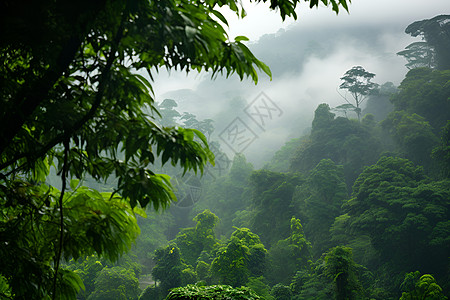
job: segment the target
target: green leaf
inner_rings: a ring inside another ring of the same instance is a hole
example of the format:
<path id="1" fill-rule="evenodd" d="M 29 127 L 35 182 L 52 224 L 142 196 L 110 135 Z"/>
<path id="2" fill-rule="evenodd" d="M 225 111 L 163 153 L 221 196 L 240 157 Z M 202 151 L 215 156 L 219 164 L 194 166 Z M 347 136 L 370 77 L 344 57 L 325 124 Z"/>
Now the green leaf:
<path id="1" fill-rule="evenodd" d="M 249 41 L 249 38 L 245 36 L 236 36 L 235 38 L 235 42 Z"/>
<path id="2" fill-rule="evenodd" d="M 80 183 L 80 180 L 78 179 L 71 179 L 70 182 L 70 188 L 74 191 L 76 190 Z"/>

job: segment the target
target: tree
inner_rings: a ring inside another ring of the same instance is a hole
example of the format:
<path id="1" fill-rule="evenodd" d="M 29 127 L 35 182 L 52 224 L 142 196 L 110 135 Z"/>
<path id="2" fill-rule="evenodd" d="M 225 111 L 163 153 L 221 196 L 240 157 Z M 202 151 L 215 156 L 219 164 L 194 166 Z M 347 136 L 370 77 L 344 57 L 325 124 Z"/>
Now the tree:
<path id="1" fill-rule="evenodd" d="M 434 182 L 424 175 L 423 168 L 415 165 L 407 159 L 383 156 L 376 164 L 366 168 L 357 179 L 353 187 L 353 197 L 343 206 L 344 210 L 349 216 L 347 232 L 368 235 L 374 248 L 380 256 L 379 260 L 383 263 L 384 270 L 389 270 L 389 274 L 380 275 L 386 278 L 386 286 L 393 288 L 391 284 L 401 276 L 413 266 L 418 269 L 428 270 L 440 278 L 447 276 L 448 267 L 447 254 L 450 250 L 450 240 L 447 236 L 450 232 L 449 212 L 448 208 L 450 196 L 450 182 L 446 180 Z"/>
<path id="2" fill-rule="evenodd" d="M 450 178 L 450 121 L 447 121 L 447 125 L 442 129 L 441 140 L 438 146 L 432 150 L 432 156 L 438 163 L 440 167 L 442 174 L 443 178 Z"/>
<path id="3" fill-rule="evenodd" d="M 236 287 L 246 284 L 250 276 L 260 276 L 264 272 L 265 266 L 265 259 L 266 251 L 258 236 L 246 228 L 237 228 L 228 241 L 227 245 L 218 250 L 217 255 L 212 263 L 211 268 L 212 273 L 219 278 L 221 283 L 230 285 Z"/>
<path id="4" fill-rule="evenodd" d="M 100 260 L 99 262 L 98 257 L 93 255 L 88 257 L 80 263 L 73 261 L 69 262 L 68 268 L 74 270 L 80 277 L 83 282 L 85 289 L 79 293 L 78 293 L 77 297 L 84 300 L 88 298 L 90 294 L 94 291 L 95 287 L 95 280 L 100 272 L 105 267 Z"/>
<path id="5" fill-rule="evenodd" d="M 292 294 L 292 293 L 289 287 L 281 284 L 277 284 L 272 287 L 271 294 L 276 300 L 291 300 Z"/>
<path id="6" fill-rule="evenodd" d="M 140 293 L 139 283 L 133 270 L 117 267 L 110 268 L 106 267 L 100 271 L 95 281 L 95 288 L 92 294 L 88 298 L 88 300 L 106 300 L 110 299 L 133 300 L 137 300 Z"/>
<path id="7" fill-rule="evenodd" d="M 44 184 L 28 186 L 21 180 L 12 181 L 7 189 L 0 190 L 1 219 L 1 228 L 3 245 L 0 249 L 0 267 L 2 274 L 9 274 L 8 283 L 17 297 L 47 299 L 53 288 L 53 279 L 57 284 L 56 294 L 73 298 L 84 284 L 76 285 L 81 280 L 77 274 L 65 267 L 55 275 L 54 270 L 51 266 L 55 266 L 55 253 L 59 248 L 65 260 L 75 259 L 96 253 L 109 260 L 117 260 L 120 254 L 129 249 L 139 233 L 139 228 L 136 221 L 136 213 L 145 214 L 137 208 L 132 209 L 128 201 L 117 195 L 110 193 L 102 193 L 86 187 L 79 186 L 79 180 L 71 180 L 70 184 L 72 191 L 64 194 L 53 187 Z M 59 232 L 61 215 L 58 203 L 59 198 L 64 202 L 63 213 L 64 243 L 58 243 L 61 237 Z M 16 192 L 13 196 L 9 194 L 11 190 Z"/>
<path id="8" fill-rule="evenodd" d="M 276 244 L 271 247 L 268 252 L 268 267 L 266 276 L 272 283 L 289 284 L 296 273 L 297 272 L 303 270 L 308 270 L 311 258 L 311 245 L 307 240 L 303 231 L 303 228 L 300 220 L 293 217 L 291 220 L 291 233 L 289 237 L 283 240 L 279 240 Z"/>
<path id="9" fill-rule="evenodd" d="M 195 266 L 197 259 L 202 251 L 209 253 L 219 244 L 215 236 L 214 228 L 219 219 L 216 215 L 207 210 L 202 211 L 204 212 L 198 214 L 194 219 L 197 223 L 194 228 L 184 228 L 178 233 L 174 241 L 181 251 L 181 255 L 185 262 L 193 266 Z"/>
<path id="10" fill-rule="evenodd" d="M 405 33 L 409 34 L 414 37 L 421 36 L 426 41 L 428 45 L 434 49 L 436 55 L 435 58 L 438 69 L 445 70 L 450 69 L 450 23 L 449 25 L 450 15 L 440 15 L 433 18 L 414 22 L 405 29 Z"/>
<path id="11" fill-rule="evenodd" d="M 378 122 L 379 121 L 384 120 L 389 113 L 395 108 L 389 99 L 398 92 L 398 88 L 391 82 L 387 82 L 380 85 L 378 92 L 374 95 L 370 95 L 367 101 L 364 109 L 362 113 L 365 115 L 369 114 L 373 114 Z"/>
<path id="12" fill-rule="evenodd" d="M 358 279 L 356 271 L 356 265 L 353 260 L 352 252 L 351 248 L 338 246 L 329 250 L 325 257 L 325 268 L 324 272 L 325 276 L 332 280 L 335 287 L 336 300 L 342 300 L 361 299 L 362 293 L 362 287 Z"/>
<path id="13" fill-rule="evenodd" d="M 20 1 L 3 1 L 0 5 L 0 135 L 1 235 L 7 237 L 6 243 L 17 246 L 16 253 L 27 253 L 22 256 L 5 255 L 13 264 L 24 266 L 15 270 L 0 268 L 17 297 L 40 298 L 55 297 L 60 259 L 64 249 L 64 255 L 70 256 L 71 252 L 66 250 L 64 233 L 77 223 L 70 223 L 64 213 L 68 177 L 81 178 L 88 174 L 98 181 L 116 176 L 119 180 L 113 194 L 134 206 L 166 207 L 174 197 L 167 177 L 151 171 L 156 155 L 161 155 L 163 163 L 180 164 L 184 170 L 202 170 L 205 164 L 213 160 L 204 136 L 198 130 L 158 126 L 143 109 L 144 105 L 154 113 L 156 109 L 151 94 L 152 86 L 140 73 L 146 70 L 150 77 L 160 68 L 210 71 L 213 76 L 221 73 L 228 76 L 235 73 L 242 79 L 246 76 L 257 82 L 257 68 L 270 75 L 268 67 L 254 57 L 244 44 L 244 36 L 229 42 L 224 27 L 228 23 L 216 7 L 227 6 L 241 17 L 245 13 L 237 1 L 106 1 L 41 1 L 25 4 Z M 47 227 L 46 219 L 59 224 L 60 236 L 52 236 L 50 240 L 15 234 L 16 216 L 29 214 L 32 228 Z M 49 205 L 48 189 L 41 188 L 55 160 L 59 162 L 57 170 L 62 179 L 61 192 Z M 98 246 L 97 241 L 104 241 L 105 236 L 101 234 L 75 251 L 84 253 L 110 251 L 117 257 L 126 247 L 107 249 L 109 244 Z M 288 16 L 296 17 L 295 8 L 300 1 L 270 1 L 271 9 L 278 9 L 283 19 Z M 310 7 L 331 3 L 336 14 L 341 4 L 348 11 L 347 0 L 310 1 Z M 29 277 L 21 287 L 12 283 L 21 276 Z M 44 253 L 30 249 L 47 244 L 49 249 Z M 32 263 L 27 266 L 18 260 L 26 258 Z M 120 214 L 129 209 L 123 205 L 118 208 Z"/>
<path id="14" fill-rule="evenodd" d="M 257 232 L 264 244 L 270 247 L 280 240 L 280 237 L 288 237 L 290 234 L 290 220 L 295 214 L 291 205 L 292 199 L 296 186 L 300 184 L 303 180 L 299 174 L 285 173 L 278 173 L 265 170 L 253 171 L 250 178 L 250 182 L 252 190 L 252 198 L 250 224 L 251 231 Z"/>
<path id="15" fill-rule="evenodd" d="M 155 251 L 154 259 L 156 263 L 152 271 L 152 276 L 155 281 L 160 283 L 159 289 L 160 294 L 167 295 L 169 289 L 177 287 L 182 285 L 182 271 L 184 268 L 181 258 L 180 251 L 175 245 L 168 245 L 167 247 L 159 249 Z"/>
<path id="16" fill-rule="evenodd" d="M 343 77 L 339 78 L 343 81 L 338 88 L 346 90 L 350 93 L 354 100 L 355 106 L 355 111 L 357 114 L 359 121 L 361 118 L 361 104 L 366 100 L 368 95 L 373 94 L 378 88 L 378 84 L 371 82 L 375 74 L 366 71 L 363 67 L 359 66 L 355 66 L 346 72 Z M 350 105 L 351 103 L 345 96 L 344 98 Z"/>
<path id="17" fill-rule="evenodd" d="M 450 96 L 450 86 L 448 83 L 450 79 L 450 70 L 433 70 L 426 68 L 417 68 L 409 71 L 399 86 L 399 93 L 395 94 L 391 99 L 392 103 L 394 104 L 395 110 L 403 110 L 411 114 L 414 113 L 424 117 L 431 125 L 435 134 L 438 134 L 441 128 L 445 126 L 450 117 L 450 103 L 448 99 Z"/>
<path id="18" fill-rule="evenodd" d="M 323 159 L 330 159 L 336 164 L 343 165 L 345 179 L 348 187 L 352 186 L 354 181 L 365 166 L 373 164 L 378 158 L 382 147 L 376 132 L 372 126 L 368 126 L 365 122 L 358 122 L 357 120 L 340 117 L 334 118 L 334 114 L 330 112 L 330 107 L 326 104 L 320 104 L 316 110 L 311 133 L 308 139 L 304 139 L 303 142 L 293 157 L 290 170 L 294 172 L 310 172 Z"/>
<path id="19" fill-rule="evenodd" d="M 306 235 L 311 243 L 314 257 L 318 258 L 327 249 L 331 248 L 331 243 L 330 228 L 336 217 L 340 215 L 342 205 L 348 197 L 342 166 L 337 166 L 331 159 L 322 159 L 310 173 L 305 182 L 298 187 L 294 195 L 292 203 L 300 214 L 305 230 Z"/>
<path id="20" fill-rule="evenodd" d="M 386 119 L 381 122 L 382 127 L 393 139 L 397 146 L 398 150 L 406 154 L 406 157 L 416 163 L 430 169 L 431 165 L 431 157 L 430 157 L 432 150 L 436 145 L 438 141 L 429 123 L 421 116 L 417 114 L 410 114 L 404 111 L 394 111 L 389 114 Z"/>
<path id="21" fill-rule="evenodd" d="M 293 156 L 304 138 L 293 138 L 285 143 L 273 156 L 269 162 L 264 166 L 264 170 L 265 169 L 276 172 L 287 172 L 289 169 L 290 162 Z"/>
<path id="22" fill-rule="evenodd" d="M 335 115 L 336 114 L 332 113 L 329 105 L 325 103 L 321 103 L 323 104 L 319 104 L 314 113 L 314 118 L 312 122 L 312 133 L 325 129 L 328 129 L 334 119 Z"/>
<path id="23" fill-rule="evenodd" d="M 421 67 L 434 68 L 435 66 L 435 57 L 434 48 L 429 45 L 428 43 L 424 42 L 414 42 L 404 48 L 406 49 L 397 53 L 397 55 L 403 56 L 408 62 L 406 65 L 407 68 L 410 69 Z"/>
<path id="24" fill-rule="evenodd" d="M 425 274 L 421 276 L 419 271 L 414 272 L 406 273 L 403 283 L 401 285 L 401 289 L 403 292 L 400 300 L 417 300 L 421 299 L 440 300 L 446 300 L 447 298 L 443 293 L 441 287 L 437 283 L 433 276 L 429 274 Z"/>
<path id="25" fill-rule="evenodd" d="M 161 103 L 157 105 L 157 108 L 161 117 L 161 122 L 160 120 L 161 125 L 166 126 L 175 126 L 177 123 L 177 119 L 182 115 L 174 108 L 178 106 L 178 105 L 175 100 L 171 99 L 164 99 Z"/>

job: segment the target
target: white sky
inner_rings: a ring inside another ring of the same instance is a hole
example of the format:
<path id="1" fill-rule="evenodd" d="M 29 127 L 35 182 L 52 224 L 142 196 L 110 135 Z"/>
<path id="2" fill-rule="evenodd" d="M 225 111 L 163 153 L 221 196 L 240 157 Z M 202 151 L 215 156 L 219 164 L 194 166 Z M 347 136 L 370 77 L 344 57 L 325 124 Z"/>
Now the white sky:
<path id="1" fill-rule="evenodd" d="M 240 35 L 246 36 L 252 41 L 257 41 L 262 35 L 275 33 L 282 28 L 286 29 L 291 26 L 301 26 L 306 29 L 321 26 L 357 25 L 363 23 L 379 24 L 384 22 L 401 24 L 405 27 L 412 22 L 433 17 L 439 14 L 450 14 L 450 0 L 353 0 L 349 7 L 349 13 L 342 9 L 337 16 L 330 8 L 322 5 L 318 8 L 310 9 L 307 2 L 301 3 L 297 8 L 298 19 L 287 18 L 284 22 L 276 11 L 271 11 L 267 3 L 254 4 L 247 1 L 243 1 L 247 14 L 246 18 L 240 19 L 233 13 L 225 9 L 221 10 L 229 22 L 229 34 L 230 38 Z M 193 72 L 188 76 L 184 73 L 173 72 L 169 75 L 162 69 L 154 85 L 157 99 L 166 92 L 179 89 L 192 88 L 198 85 L 206 75 Z"/>
<path id="2" fill-rule="evenodd" d="M 241 34 L 248 37 L 252 40 L 256 40 L 263 35 L 277 32 L 281 28 L 286 28 L 293 24 L 300 24 L 301 26 L 312 27 L 326 23 L 337 24 L 349 23 L 356 24 L 360 22 L 368 23 L 393 22 L 401 22 L 405 24 L 409 24 L 418 20 L 430 18 L 440 14 L 450 14 L 450 0 L 353 0 L 349 7 L 349 13 L 342 9 L 338 15 L 333 12 L 330 7 L 321 6 L 315 9 L 309 9 L 308 3 L 301 3 L 297 8 L 297 20 L 290 18 L 282 22 L 281 18 L 277 12 L 270 10 L 268 4 L 264 3 L 255 4 L 255 3 L 244 2 L 244 6 L 247 12 L 247 16 L 243 19 L 238 19 L 234 14 L 224 10 L 222 11 L 229 21 L 230 28 L 229 32 L 231 38 Z"/>

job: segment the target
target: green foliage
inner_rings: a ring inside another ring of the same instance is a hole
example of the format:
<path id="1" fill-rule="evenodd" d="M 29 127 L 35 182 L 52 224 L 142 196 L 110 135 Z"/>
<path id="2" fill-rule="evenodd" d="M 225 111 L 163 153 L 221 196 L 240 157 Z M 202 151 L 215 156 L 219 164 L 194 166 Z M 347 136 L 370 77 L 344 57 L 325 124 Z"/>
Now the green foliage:
<path id="1" fill-rule="evenodd" d="M 388 132 L 396 143 L 399 150 L 405 153 L 408 158 L 418 164 L 430 168 L 431 162 L 430 153 L 437 143 L 437 138 L 434 134 L 430 125 L 424 118 L 416 114 L 409 114 L 404 111 L 395 111 L 390 113 L 387 117 L 381 124 L 382 128 Z"/>
<path id="2" fill-rule="evenodd" d="M 196 270 L 197 278 L 201 281 L 209 282 L 207 281 L 209 281 L 210 273 L 209 275 L 210 269 L 210 264 L 206 263 L 205 261 L 199 260 L 196 266 L 195 272 Z"/>
<path id="3" fill-rule="evenodd" d="M 155 285 L 148 285 L 141 294 L 139 298 L 139 300 L 152 300 L 161 299 L 160 291 L 159 287 L 158 289 Z"/>
<path id="4" fill-rule="evenodd" d="M 344 175 L 348 186 L 351 186 L 356 178 L 362 170 L 364 166 L 372 164 L 377 160 L 381 151 L 381 144 L 378 138 L 377 133 L 372 126 L 368 126 L 357 121 L 341 117 L 334 118 L 334 114 L 331 113 L 329 106 L 325 104 L 321 104 L 316 110 L 312 131 L 310 137 L 301 144 L 292 160 L 291 167 L 291 171 L 302 172 L 306 172 L 311 170 L 323 159 L 331 159 L 335 164 L 343 165 L 344 169 Z"/>
<path id="5" fill-rule="evenodd" d="M 289 287 L 281 284 L 277 284 L 272 287 L 271 294 L 274 298 L 276 300 L 291 300 L 292 296 L 292 293 Z"/>
<path id="6" fill-rule="evenodd" d="M 372 244 L 371 238 L 366 233 L 358 232 L 354 232 L 349 229 L 352 219 L 348 214 L 344 214 L 335 218 L 334 222 L 330 228 L 331 240 L 334 245 L 341 245 L 346 246 L 352 249 L 353 256 L 356 262 L 372 269 L 378 268 L 380 262 L 379 256 Z"/>
<path id="7" fill-rule="evenodd" d="M 0 274 L 0 299 L 12 299 L 12 295 L 11 290 L 8 284 L 6 279 L 2 276 Z"/>
<path id="8" fill-rule="evenodd" d="M 94 291 L 95 287 L 95 280 L 100 272 L 105 266 L 99 261 L 97 256 L 93 255 L 92 256 L 88 256 L 85 260 L 80 263 L 78 263 L 72 260 L 67 267 L 72 270 L 79 275 L 83 283 L 86 288 L 78 293 L 78 297 L 82 299 L 87 299 L 92 292 Z"/>
<path id="9" fill-rule="evenodd" d="M 195 266 L 197 260 L 201 252 L 211 253 L 213 249 L 217 246 L 218 242 L 215 236 L 214 228 L 219 219 L 216 215 L 207 210 L 202 211 L 204 212 L 198 214 L 194 219 L 197 223 L 195 228 L 186 228 L 181 230 L 177 235 L 174 241 L 181 251 L 181 255 L 185 262 L 193 266 Z"/>
<path id="10" fill-rule="evenodd" d="M 131 251 L 138 257 L 139 263 L 143 266 L 142 273 L 146 274 L 150 273 L 153 266 L 153 262 L 152 258 L 154 251 L 158 248 L 162 247 L 168 243 L 168 239 L 165 233 L 165 229 L 168 228 L 174 224 L 174 216 L 168 213 L 163 213 L 147 210 L 147 218 L 137 217 L 137 222 L 140 229 L 141 233 L 136 240 L 135 246 L 133 246 Z"/>
<path id="11" fill-rule="evenodd" d="M 425 299 L 436 300 L 440 299 L 444 300 L 448 298 L 442 293 L 442 289 L 436 282 L 433 276 L 429 274 L 427 274 L 420 276 L 420 271 L 415 272 L 407 273 L 401 286 L 403 292 L 400 300 L 412 300 Z"/>
<path id="12" fill-rule="evenodd" d="M 335 219 L 341 212 L 341 206 L 347 198 L 347 189 L 344 178 L 343 167 L 335 165 L 333 161 L 329 159 L 322 159 L 310 173 L 305 182 L 297 188 L 293 200 L 293 204 L 300 213 L 305 230 L 307 236 L 312 245 L 313 254 L 317 259 L 327 249 L 331 246 L 331 238 L 329 230 Z"/>
<path id="13" fill-rule="evenodd" d="M 335 115 L 335 114 L 331 113 L 331 110 L 328 104 L 324 103 L 320 104 L 319 104 L 314 113 L 314 118 L 312 122 L 312 132 L 316 132 L 320 130 L 328 130 L 334 119 Z"/>
<path id="14" fill-rule="evenodd" d="M 358 178 L 353 188 L 353 196 L 344 207 L 350 217 L 349 222 L 349 232 L 355 232 L 369 236 L 372 244 L 379 254 L 382 262 L 389 265 L 391 280 L 389 284 L 393 284 L 392 278 L 398 276 L 406 271 L 412 266 L 422 269 L 430 270 L 435 274 L 442 276 L 447 273 L 448 263 L 446 258 L 450 248 L 449 239 L 445 237 L 449 230 L 447 222 L 450 216 L 448 211 L 450 186 L 448 181 L 430 182 L 428 178 L 424 176 L 423 168 L 414 166 L 409 160 L 385 156 L 380 159 L 376 165 L 366 168 Z"/>
<path id="15" fill-rule="evenodd" d="M 333 281 L 335 289 L 336 300 L 340 300 L 361 299 L 362 295 L 362 288 L 357 276 L 356 269 L 356 265 L 354 262 L 351 248 L 339 246 L 338 247 L 332 248 L 326 255 L 324 259 L 325 263 L 324 275 Z"/>
<path id="16" fill-rule="evenodd" d="M 236 74 L 240 79 L 248 77 L 257 82 L 259 70 L 271 76 L 269 68 L 255 57 L 244 43 L 249 39 L 240 36 L 231 41 L 226 32 L 227 20 L 216 8 L 226 6 L 242 18 L 245 14 L 242 5 L 234 0 L 201 2 L 171 0 L 163 1 L 66 1 L 62 2 L 40 1 L 29 4 L 25 10 L 20 2 L 1 2 L 0 7 L 0 25 L 2 38 L 0 44 L 0 179 L 0 232 L 8 246 L 1 249 L 1 272 L 16 296 L 31 299 L 43 299 L 54 293 L 57 281 L 69 276 L 58 268 L 61 257 L 81 257 L 94 252 L 116 260 L 137 236 L 130 207 L 166 208 L 175 198 L 168 176 L 154 172 L 155 158 L 160 155 L 161 162 L 181 166 L 184 170 L 203 171 L 207 163 L 213 164 L 214 156 L 208 148 L 206 137 L 199 130 L 159 126 L 155 120 L 157 108 L 152 97 L 152 84 L 141 74 L 146 71 L 149 77 L 160 68 L 203 71 L 209 71 L 212 76 Z M 101 199 L 98 207 L 84 198 L 100 199 L 99 192 L 83 190 L 84 196 L 76 195 L 78 207 L 69 206 L 70 200 L 62 196 L 57 206 L 54 192 L 43 184 L 50 168 L 57 161 L 57 171 L 63 181 L 61 195 L 65 193 L 67 178 L 81 179 L 88 176 L 97 181 L 117 179 L 109 210 Z M 278 10 L 283 19 L 288 16 L 296 17 L 295 7 L 303 0 L 270 1 L 270 8 Z M 341 6 L 348 11 L 347 0 L 310 0 L 309 6 L 330 5 L 337 14 Z M 82 219 L 75 223 L 70 213 Z M 74 291 L 80 288 L 74 279 L 73 284 Z"/>
<path id="17" fill-rule="evenodd" d="M 36 185 L 19 180 L 8 182 L 7 188 L 1 190 L 0 204 L 1 204 L 0 224 L 6 246 L 0 249 L 1 260 L 0 265 L 3 274 L 11 274 L 7 277 L 9 284 L 17 296 L 33 298 L 35 294 L 43 298 L 47 294 L 53 273 L 53 262 L 56 257 L 57 246 L 59 242 L 59 229 L 60 215 L 57 200 L 61 195 L 57 189 L 44 184 Z M 64 233 L 63 254 L 66 260 L 96 253 L 112 260 L 118 259 L 118 255 L 129 249 L 139 233 L 135 213 L 140 211 L 136 208 L 132 209 L 128 201 L 116 195 L 109 193 L 101 193 L 83 186 L 78 186 L 78 181 L 74 180 L 70 183 L 74 190 L 63 197 L 63 217 Z M 72 294 L 76 294 L 79 289 L 79 285 L 74 285 Z M 71 278 L 66 271 L 66 277 Z"/>
<path id="18" fill-rule="evenodd" d="M 188 268 L 183 269 L 181 273 L 181 285 L 183 286 L 189 284 L 193 284 L 197 282 L 197 275 L 195 271 L 195 270 L 192 269 L 188 267 Z"/>
<path id="19" fill-rule="evenodd" d="M 424 68 L 417 68 L 409 71 L 399 87 L 399 93 L 392 97 L 392 102 L 396 110 L 403 110 L 411 114 L 415 113 L 425 118 L 430 123 L 436 135 L 441 128 L 445 126 L 450 117 L 450 103 L 448 99 L 450 96 L 450 70 L 441 71 Z"/>
<path id="20" fill-rule="evenodd" d="M 394 108 L 393 104 L 391 103 L 390 98 L 398 92 L 397 87 L 391 82 L 387 82 L 380 85 L 378 93 L 374 95 L 369 95 L 364 109 L 363 110 L 363 114 L 373 114 L 376 121 L 380 121 L 386 118 L 386 117 Z M 362 121 L 365 119 L 363 117 Z"/>
<path id="21" fill-rule="evenodd" d="M 249 279 L 246 285 L 246 287 L 247 287 L 254 291 L 257 295 L 261 297 L 261 299 L 270 300 L 274 300 L 272 296 L 270 294 L 270 287 L 263 276 L 259 276 L 261 277 L 249 277 Z"/>
<path id="22" fill-rule="evenodd" d="M 309 269 L 311 254 L 311 245 L 306 239 L 304 234 L 302 225 L 299 219 L 293 218 L 291 220 L 291 233 L 289 237 L 283 240 L 278 241 L 275 245 L 271 247 L 268 253 L 269 266 L 266 277 L 273 283 L 278 283 L 289 284 L 297 271 Z"/>
<path id="23" fill-rule="evenodd" d="M 205 190 L 205 197 L 195 205 L 195 210 L 208 208 L 213 209 L 214 213 L 220 216 L 220 222 L 217 224 L 216 231 L 219 235 L 230 236 L 233 230 L 232 226 L 239 226 L 242 224 L 236 224 L 233 220 L 238 212 L 246 208 L 249 204 L 249 198 L 246 192 L 248 189 L 248 180 L 254 168 L 252 164 L 248 162 L 243 154 L 236 154 L 233 159 L 230 170 L 226 175 L 220 177 L 204 186 Z"/>
<path id="24" fill-rule="evenodd" d="M 252 216 L 250 222 L 250 228 L 260 236 L 263 243 L 269 247 L 277 242 L 280 238 L 289 236 L 290 232 L 290 220 L 294 213 L 291 203 L 295 187 L 302 182 L 302 178 L 298 174 L 284 173 L 278 173 L 265 170 L 254 171 L 250 178 L 250 182 L 252 190 Z"/>
<path id="25" fill-rule="evenodd" d="M 228 299 L 243 300 L 256 300 L 261 298 L 254 293 L 251 289 L 245 287 L 235 288 L 225 285 L 200 286 L 194 285 L 186 285 L 188 286 L 172 289 L 166 299 L 167 300 L 201 300 L 205 299 L 224 300 Z"/>
<path id="26" fill-rule="evenodd" d="M 292 299 L 296 300 L 319 299 L 319 300 L 332 299 L 334 295 L 333 286 L 333 282 L 329 278 L 324 275 L 325 262 L 324 261 L 324 256 L 323 256 L 315 262 L 311 268 L 311 270 L 302 270 L 297 272 L 294 277 L 290 285 L 292 293 Z"/>
<path id="27" fill-rule="evenodd" d="M 127 269 L 120 267 L 113 267 L 111 268 L 105 267 L 99 273 L 95 281 L 95 288 L 92 294 L 88 298 L 88 300 L 101 300 L 114 299 L 133 300 L 137 300 L 140 293 L 139 284 L 135 274 L 132 270 Z"/>
<path id="28" fill-rule="evenodd" d="M 186 265 L 182 264 L 180 250 L 174 245 L 168 245 L 167 247 L 156 250 L 154 259 L 156 264 L 153 269 L 151 274 L 154 280 L 160 283 L 161 294 L 165 296 L 168 293 L 169 289 L 181 286 L 182 282 L 182 271 Z"/>
<path id="29" fill-rule="evenodd" d="M 285 143 L 285 145 L 279 150 L 275 153 L 270 162 L 269 162 L 264 166 L 264 170 L 265 169 L 276 172 L 288 172 L 290 164 L 292 158 L 295 153 L 296 149 L 300 146 L 303 139 L 301 138 L 294 138 Z"/>
<path id="30" fill-rule="evenodd" d="M 441 135 L 441 140 L 437 147 L 433 149 L 432 153 L 432 157 L 437 161 L 441 171 L 442 176 L 445 178 L 450 178 L 450 121 L 447 121 L 447 125 L 443 129 Z"/>
<path id="31" fill-rule="evenodd" d="M 236 287 L 246 284 L 250 276 L 260 276 L 264 272 L 265 266 L 265 259 L 266 251 L 258 236 L 246 228 L 236 228 L 226 245 L 218 250 L 216 257 L 212 263 L 211 268 L 212 273 L 219 278 L 221 283 Z"/>

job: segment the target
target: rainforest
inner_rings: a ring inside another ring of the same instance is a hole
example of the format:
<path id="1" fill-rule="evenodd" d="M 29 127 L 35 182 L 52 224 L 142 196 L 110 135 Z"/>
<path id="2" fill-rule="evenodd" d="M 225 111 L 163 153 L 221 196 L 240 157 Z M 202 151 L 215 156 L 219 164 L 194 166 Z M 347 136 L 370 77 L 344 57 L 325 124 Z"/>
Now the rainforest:
<path id="1" fill-rule="evenodd" d="M 233 19 L 246 20 L 255 8 L 236 0 L 191 0 L 0 1 L 0 299 L 174 300 L 178 299 L 295 300 L 378 300 L 447 299 L 450 295 L 450 15 L 438 6 L 421 10 L 417 0 L 396 19 L 365 20 L 356 0 L 256 0 L 253 4 L 275 14 L 280 21 L 296 23 L 252 39 L 231 33 Z M 303 15 L 305 11 L 332 15 L 332 21 Z"/>

